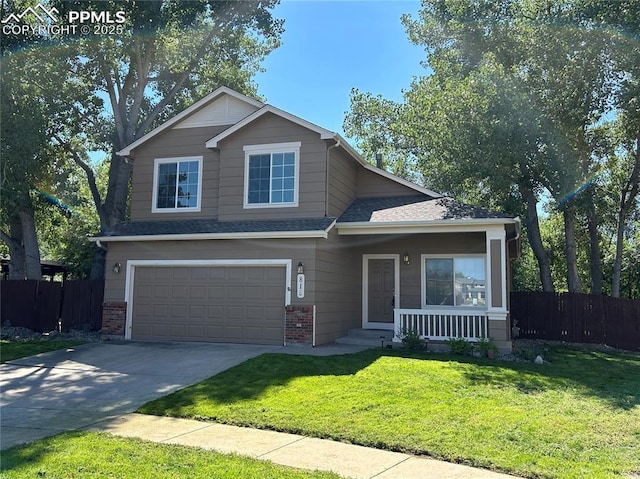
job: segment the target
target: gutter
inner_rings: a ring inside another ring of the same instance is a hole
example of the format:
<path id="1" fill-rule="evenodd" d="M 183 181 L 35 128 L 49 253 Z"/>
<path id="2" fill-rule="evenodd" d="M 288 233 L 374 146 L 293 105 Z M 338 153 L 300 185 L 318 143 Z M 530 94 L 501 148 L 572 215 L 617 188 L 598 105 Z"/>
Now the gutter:
<path id="1" fill-rule="evenodd" d="M 354 222 L 336 223 L 339 235 L 347 235 L 394 234 L 441 233 L 485 232 L 489 230 L 503 229 L 505 224 L 519 224 L 519 219 L 497 218 L 490 218 L 488 219 L 444 220 L 420 221 L 374 222 Z"/>
<path id="2" fill-rule="evenodd" d="M 336 220 L 325 230 L 289 231 L 221 233 L 168 234 L 148 235 L 108 236 L 89 237 L 88 240 L 100 245 L 103 241 L 112 242 L 168 241 L 203 240 L 245 239 L 280 239 L 303 238 L 328 238 L 328 232 L 335 226 Z"/>

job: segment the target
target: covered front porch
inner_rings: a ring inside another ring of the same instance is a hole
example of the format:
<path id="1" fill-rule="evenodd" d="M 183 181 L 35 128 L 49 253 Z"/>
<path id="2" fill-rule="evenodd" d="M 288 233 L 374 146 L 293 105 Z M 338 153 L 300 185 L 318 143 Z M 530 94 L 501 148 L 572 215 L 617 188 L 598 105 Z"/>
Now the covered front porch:
<path id="1" fill-rule="evenodd" d="M 519 220 L 515 218 L 495 217 L 485 211 L 473 210 L 474 215 L 441 219 L 416 218 L 417 221 L 395 221 L 395 214 L 411 212 L 416 216 L 427 216 L 425 210 L 433 206 L 410 202 L 396 206 L 374 211 L 366 222 L 337 222 L 338 232 L 353 241 L 354 255 L 361 258 L 361 302 L 362 328 L 393 331 L 393 341 L 400 342 L 402 335 L 411 332 L 431 341 L 442 341 L 453 338 L 464 338 L 471 342 L 490 337 L 501 350 L 511 350 L 508 297 L 510 277 L 509 259 L 518 255 Z M 452 205 L 447 202 L 439 205 L 444 217 Z"/>

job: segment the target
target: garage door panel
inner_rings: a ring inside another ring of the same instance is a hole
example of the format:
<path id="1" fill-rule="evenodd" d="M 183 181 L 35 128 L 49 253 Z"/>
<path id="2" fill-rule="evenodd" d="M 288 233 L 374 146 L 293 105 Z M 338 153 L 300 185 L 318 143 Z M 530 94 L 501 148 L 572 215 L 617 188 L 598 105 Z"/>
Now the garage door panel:
<path id="1" fill-rule="evenodd" d="M 189 267 L 136 267 L 133 301 L 132 339 L 161 339 L 240 342 L 268 344 L 282 344 L 284 333 L 284 305 L 286 269 L 282 266 L 223 266 Z"/>
<path id="2" fill-rule="evenodd" d="M 194 319 L 201 319 L 206 318 L 206 313 L 205 315 L 206 310 L 205 305 L 201 304 L 203 305 L 191 305 L 189 308 L 189 318 Z"/>
<path id="3" fill-rule="evenodd" d="M 206 285 L 202 284 L 198 285 L 190 286 L 189 291 L 189 295 L 190 299 L 195 300 L 205 300 L 207 299 L 206 294 L 207 290 Z"/>
<path id="4" fill-rule="evenodd" d="M 245 318 L 243 306 L 232 306 L 230 305 L 225 308 L 224 318 L 228 320 L 237 320 L 235 321 L 241 320 Z"/>
<path id="5" fill-rule="evenodd" d="M 208 280 L 208 276 L 209 276 L 207 268 L 190 268 L 190 278 L 192 281 L 205 282 Z"/>
<path id="6" fill-rule="evenodd" d="M 155 299 L 163 299 L 169 298 L 171 293 L 169 285 L 157 284 L 153 285 L 152 283 L 151 287 L 153 288 L 153 292 L 152 297 Z"/>
<path id="7" fill-rule="evenodd" d="M 173 273 L 172 277 L 173 281 L 181 282 L 185 282 L 191 279 L 190 277 L 192 269 L 190 268 L 172 268 Z"/>
<path id="8" fill-rule="evenodd" d="M 159 281 L 170 282 L 174 280 L 174 268 L 152 268 L 153 273 L 149 279 L 153 281 Z"/>
<path id="9" fill-rule="evenodd" d="M 240 285 L 230 285 L 227 289 L 227 295 L 226 295 L 228 299 L 237 299 L 242 300 L 246 294 L 245 287 L 244 287 Z"/>

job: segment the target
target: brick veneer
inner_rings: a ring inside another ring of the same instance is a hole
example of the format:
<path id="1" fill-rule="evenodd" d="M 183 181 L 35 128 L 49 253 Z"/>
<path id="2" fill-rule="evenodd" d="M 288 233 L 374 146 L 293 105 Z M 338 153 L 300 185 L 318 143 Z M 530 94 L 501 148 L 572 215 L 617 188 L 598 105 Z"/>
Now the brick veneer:
<path id="1" fill-rule="evenodd" d="M 313 322 L 314 310 L 313 305 L 290 305 L 286 307 L 285 322 L 285 344 L 312 344 L 313 340 Z"/>
<path id="2" fill-rule="evenodd" d="M 127 302 L 107 302 L 103 304 L 102 325 L 102 335 L 113 336 L 120 336 L 124 337 L 125 333 L 126 314 L 127 306 Z"/>

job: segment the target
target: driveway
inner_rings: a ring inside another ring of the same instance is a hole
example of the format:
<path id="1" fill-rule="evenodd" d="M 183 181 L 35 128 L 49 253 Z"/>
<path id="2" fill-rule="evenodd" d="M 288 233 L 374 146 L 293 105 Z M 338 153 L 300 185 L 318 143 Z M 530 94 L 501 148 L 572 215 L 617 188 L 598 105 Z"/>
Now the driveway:
<path id="1" fill-rule="evenodd" d="M 65 350 L 55 351 L 13 361 L 0 365 L 0 450 L 65 431 L 83 428 L 107 418 L 134 411 L 147 402 L 204 379 L 265 352 L 286 352 L 284 347 L 249 345 L 197 343 L 126 342 L 91 343 Z"/>

